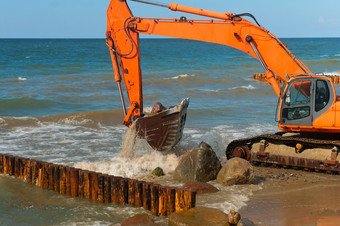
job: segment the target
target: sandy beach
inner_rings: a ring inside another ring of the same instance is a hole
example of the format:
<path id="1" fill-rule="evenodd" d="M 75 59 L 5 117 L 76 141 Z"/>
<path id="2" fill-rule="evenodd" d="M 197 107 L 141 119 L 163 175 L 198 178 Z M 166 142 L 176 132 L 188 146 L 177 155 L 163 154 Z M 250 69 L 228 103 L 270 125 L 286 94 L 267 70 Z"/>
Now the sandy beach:
<path id="1" fill-rule="evenodd" d="M 289 169 L 283 169 L 260 167 L 254 167 L 256 179 L 255 183 L 262 183 L 263 189 L 254 192 L 246 206 L 239 210 L 241 216 L 248 218 L 258 225 L 340 225 L 340 175 L 330 175 L 321 173 L 307 172 Z"/>

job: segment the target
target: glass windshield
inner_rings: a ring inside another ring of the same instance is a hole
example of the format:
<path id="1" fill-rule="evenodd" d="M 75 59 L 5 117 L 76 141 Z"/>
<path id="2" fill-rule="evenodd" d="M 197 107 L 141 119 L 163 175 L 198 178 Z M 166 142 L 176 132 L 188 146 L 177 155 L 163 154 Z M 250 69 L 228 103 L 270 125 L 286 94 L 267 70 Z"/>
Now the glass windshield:
<path id="1" fill-rule="evenodd" d="M 294 82 L 290 87 L 286 94 L 285 103 L 288 105 L 307 104 L 310 102 L 311 92 L 310 94 L 311 88 L 311 81 L 297 81 L 299 82 Z"/>

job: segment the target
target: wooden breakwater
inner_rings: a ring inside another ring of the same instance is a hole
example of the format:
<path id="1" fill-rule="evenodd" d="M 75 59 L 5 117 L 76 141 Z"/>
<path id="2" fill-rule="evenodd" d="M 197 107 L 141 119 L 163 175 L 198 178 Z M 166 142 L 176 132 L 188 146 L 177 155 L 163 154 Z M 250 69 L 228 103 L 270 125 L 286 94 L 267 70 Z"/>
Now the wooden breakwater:
<path id="1" fill-rule="evenodd" d="M 327 75 L 327 77 L 331 78 L 332 82 L 335 84 L 336 84 L 340 83 L 340 76 L 336 75 Z M 265 74 L 263 73 L 254 73 L 253 76 L 254 79 L 261 80 L 265 80 L 263 81 L 267 80 L 265 78 Z M 275 75 L 275 79 L 280 83 L 284 83 L 284 80 L 283 80 L 279 77 Z"/>
<path id="2" fill-rule="evenodd" d="M 152 212 L 152 214 L 159 216 L 168 216 L 173 212 L 187 210 L 195 206 L 196 196 L 196 192 L 183 189 L 160 185 L 132 179 L 104 174 L 56 164 L 3 154 L 0 154 L 0 174 L 12 176 L 44 189 L 54 190 L 56 192 L 74 197 L 84 198 L 104 203 L 110 203 L 122 205 L 128 205 L 136 207 L 141 207 Z"/>

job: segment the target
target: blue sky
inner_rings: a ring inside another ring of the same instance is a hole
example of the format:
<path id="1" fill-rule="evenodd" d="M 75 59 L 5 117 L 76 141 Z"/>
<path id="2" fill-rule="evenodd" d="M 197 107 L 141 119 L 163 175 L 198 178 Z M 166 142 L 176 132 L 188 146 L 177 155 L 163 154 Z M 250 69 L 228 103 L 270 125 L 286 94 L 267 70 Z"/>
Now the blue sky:
<path id="1" fill-rule="evenodd" d="M 106 10 L 110 0 L 0 0 L 0 38 L 104 38 L 106 26 Z M 221 12 L 241 13 L 246 12 L 252 13 L 256 17 L 260 24 L 279 37 L 340 37 L 340 0 L 287 0 L 283 1 L 265 0 L 245 0 L 241 1 L 219 0 L 207 0 L 203 1 L 195 0 L 175 0 L 173 1 L 157 0 L 157 2 L 168 4 L 173 2 L 184 5 Z M 188 18 L 202 18 L 202 17 L 186 15 L 183 13 L 173 12 L 167 9 L 133 2 L 129 2 L 130 7 L 135 16 L 148 17 L 178 18 L 184 14 Z"/>

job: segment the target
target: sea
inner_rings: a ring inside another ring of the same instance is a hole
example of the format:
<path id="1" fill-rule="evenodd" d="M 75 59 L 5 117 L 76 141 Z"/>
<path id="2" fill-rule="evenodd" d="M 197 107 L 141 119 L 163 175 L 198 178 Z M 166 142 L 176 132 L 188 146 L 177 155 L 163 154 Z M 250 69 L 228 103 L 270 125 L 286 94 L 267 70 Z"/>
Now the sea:
<path id="1" fill-rule="evenodd" d="M 195 148 L 203 141 L 209 144 L 220 158 L 225 157 L 225 148 L 231 140 L 278 131 L 275 115 L 278 100 L 271 86 L 265 82 L 252 79 L 253 73 L 262 73 L 263 69 L 258 61 L 245 53 L 232 48 L 220 45 L 187 40 L 160 38 L 145 39 L 141 40 L 141 65 L 143 76 L 144 111 L 150 110 L 154 103 L 159 102 L 166 106 L 176 105 L 184 98 L 190 97 L 187 119 L 182 139 L 170 152 L 162 153 L 152 150 L 144 140 L 138 140 L 135 145 L 129 145 L 131 139 L 128 128 L 122 125 L 123 113 L 119 93 L 114 78 L 109 51 L 104 39 L 0 39 L 0 153 L 13 155 L 107 173 L 112 175 L 153 181 L 174 186 L 183 186 L 181 182 L 173 180 L 171 176 L 179 161 L 182 154 Z M 88 200 L 70 197 L 45 190 L 8 176 L 0 175 L 0 225 L 118 225 L 130 216 L 146 212 L 158 224 L 167 225 L 167 217 L 156 217 L 141 208 L 111 204 L 101 204 Z M 284 42 L 297 58 L 304 62 L 312 72 L 340 76 L 340 38 L 282 38 Z M 261 188 L 261 184 L 224 187 L 214 182 L 209 182 L 219 188 L 222 192 L 197 196 L 197 206 L 205 206 L 219 209 L 227 213 L 232 209 L 236 211 L 245 206 L 253 193 Z M 150 172 L 157 167 L 161 167 L 167 176 L 163 178 L 155 178 Z M 335 84 L 339 94 L 340 86 Z"/>

